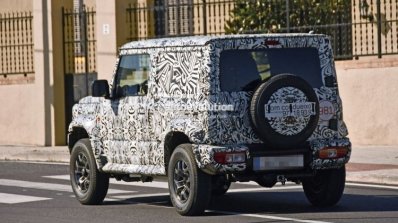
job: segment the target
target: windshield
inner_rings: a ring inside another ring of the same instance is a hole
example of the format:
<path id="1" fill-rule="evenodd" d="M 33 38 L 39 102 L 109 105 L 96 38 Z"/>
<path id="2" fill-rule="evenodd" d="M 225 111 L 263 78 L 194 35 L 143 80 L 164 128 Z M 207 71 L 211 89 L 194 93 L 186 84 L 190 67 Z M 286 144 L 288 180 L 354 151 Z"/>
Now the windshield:
<path id="1" fill-rule="evenodd" d="M 318 88 L 322 86 L 321 71 L 320 62 L 317 49 L 315 48 L 272 48 L 274 49 L 244 50 L 228 50 L 221 52 L 220 59 L 220 83 L 221 91 L 233 92 L 238 91 L 254 91 L 257 86 L 263 81 L 270 77 L 278 74 L 287 73 L 294 74 L 304 79 L 314 88 Z"/>

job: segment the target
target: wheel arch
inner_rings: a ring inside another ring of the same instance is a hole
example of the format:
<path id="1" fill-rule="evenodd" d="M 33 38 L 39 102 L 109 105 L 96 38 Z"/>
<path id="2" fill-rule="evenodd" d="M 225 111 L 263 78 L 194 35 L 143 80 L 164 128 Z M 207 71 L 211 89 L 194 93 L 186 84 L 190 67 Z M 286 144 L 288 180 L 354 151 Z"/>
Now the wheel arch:
<path id="1" fill-rule="evenodd" d="M 81 139 L 85 138 L 89 138 L 89 135 L 87 131 L 84 127 L 78 126 L 74 126 L 76 127 L 72 127 L 72 131 L 69 132 L 67 142 L 70 154 L 72 151 L 72 149 L 76 142 L 80 140 Z"/>
<path id="2" fill-rule="evenodd" d="M 172 131 L 167 134 L 164 139 L 164 161 L 166 174 L 168 169 L 168 164 L 170 159 L 173 152 L 177 146 L 186 143 L 191 143 L 190 139 L 189 138 L 185 133 L 178 131 Z"/>

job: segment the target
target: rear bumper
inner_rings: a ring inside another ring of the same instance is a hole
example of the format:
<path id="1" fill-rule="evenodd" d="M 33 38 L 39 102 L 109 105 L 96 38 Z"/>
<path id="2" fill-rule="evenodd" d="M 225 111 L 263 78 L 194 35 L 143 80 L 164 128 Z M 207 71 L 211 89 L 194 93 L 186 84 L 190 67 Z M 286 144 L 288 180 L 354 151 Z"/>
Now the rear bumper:
<path id="1" fill-rule="evenodd" d="M 329 169 L 342 167 L 344 165 L 349 161 L 351 154 L 351 143 L 348 138 L 342 138 L 340 139 L 328 139 L 314 140 L 310 142 L 310 145 L 312 153 L 313 159 L 311 164 L 311 168 L 314 169 Z M 319 159 L 319 154 L 318 156 L 319 150 L 330 147 L 344 147 L 348 149 L 348 151 L 347 155 L 341 158 L 335 159 Z"/>
<path id="2" fill-rule="evenodd" d="M 346 164 L 349 161 L 351 152 L 351 144 L 348 138 L 342 138 L 338 139 L 319 139 L 310 141 L 307 144 L 291 150 L 284 150 L 269 148 L 263 144 L 224 145 L 219 146 L 200 144 L 196 144 L 193 146 L 193 150 L 198 167 L 208 174 L 231 174 L 248 175 L 266 173 L 277 173 L 292 172 L 296 174 L 306 174 L 315 170 L 339 168 Z M 298 154 L 303 155 L 303 167 L 289 170 L 283 169 L 266 169 L 259 171 L 255 171 L 253 167 L 253 161 L 255 157 L 266 157 L 289 156 L 296 155 Z M 246 155 L 246 161 L 242 163 L 222 164 L 216 162 L 213 155 L 220 152 L 233 153 L 240 153 L 244 152 Z M 347 148 L 347 153 L 344 157 L 331 159 L 319 159 L 319 150 L 330 147 L 343 147 Z"/>

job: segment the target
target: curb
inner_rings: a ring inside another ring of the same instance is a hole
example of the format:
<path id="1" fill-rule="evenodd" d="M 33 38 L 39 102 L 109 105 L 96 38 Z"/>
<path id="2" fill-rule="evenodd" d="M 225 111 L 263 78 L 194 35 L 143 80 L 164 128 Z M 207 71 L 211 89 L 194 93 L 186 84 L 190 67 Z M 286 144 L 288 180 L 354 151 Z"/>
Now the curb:
<path id="1" fill-rule="evenodd" d="M 8 146 L 0 146 L 0 160 L 13 161 L 21 161 L 44 162 L 56 162 L 69 163 L 69 152 L 68 147 L 64 146 L 50 147 L 30 147 Z"/>
<path id="2" fill-rule="evenodd" d="M 398 173 L 398 169 L 389 169 L 391 170 L 387 170 L 379 171 L 380 170 L 374 171 L 352 172 L 347 172 L 346 177 L 346 181 L 349 182 L 357 183 L 374 184 L 387 185 L 391 185 L 398 186 L 398 174 L 394 174 L 390 172 L 394 172 Z"/>

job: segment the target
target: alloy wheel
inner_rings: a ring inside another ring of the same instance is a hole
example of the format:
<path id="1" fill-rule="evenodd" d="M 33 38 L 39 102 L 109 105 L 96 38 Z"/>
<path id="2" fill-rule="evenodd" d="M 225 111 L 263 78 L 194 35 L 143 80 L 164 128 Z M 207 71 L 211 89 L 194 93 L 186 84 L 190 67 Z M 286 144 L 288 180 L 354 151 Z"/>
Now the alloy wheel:
<path id="1" fill-rule="evenodd" d="M 79 190 L 81 193 L 85 193 L 88 191 L 90 184 L 90 167 L 89 162 L 87 156 L 83 153 L 79 153 L 76 160 L 75 165 L 74 175 L 75 177 L 75 181 Z"/>
<path id="2" fill-rule="evenodd" d="M 179 160 L 176 164 L 174 170 L 174 180 L 173 178 L 174 186 L 174 191 L 177 196 L 178 200 L 182 203 L 184 203 L 188 200 L 190 193 L 190 171 L 189 167 L 185 161 L 181 160 Z"/>

